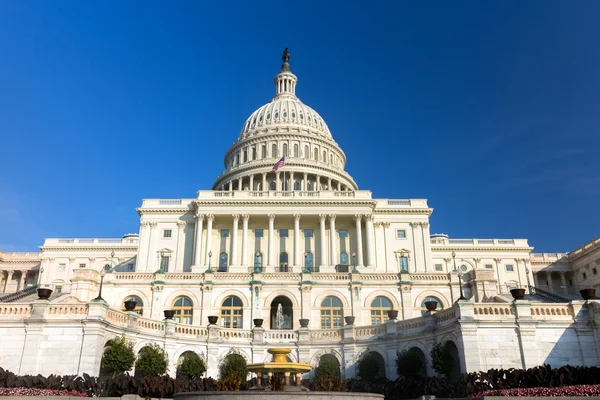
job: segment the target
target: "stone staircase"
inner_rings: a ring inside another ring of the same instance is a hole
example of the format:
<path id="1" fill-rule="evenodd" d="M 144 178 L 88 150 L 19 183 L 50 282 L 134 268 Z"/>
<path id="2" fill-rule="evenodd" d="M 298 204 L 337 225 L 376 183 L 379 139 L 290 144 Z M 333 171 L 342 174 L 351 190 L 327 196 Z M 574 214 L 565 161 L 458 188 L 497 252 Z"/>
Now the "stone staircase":
<path id="1" fill-rule="evenodd" d="M 37 284 L 26 288 L 20 291 L 13 293 L 7 294 L 0 296 L 0 303 L 17 303 L 15 302 L 24 303 L 30 303 L 38 299 L 37 290 Z M 60 293 L 52 292 L 49 301 L 56 299 L 66 294 L 67 293 Z"/>

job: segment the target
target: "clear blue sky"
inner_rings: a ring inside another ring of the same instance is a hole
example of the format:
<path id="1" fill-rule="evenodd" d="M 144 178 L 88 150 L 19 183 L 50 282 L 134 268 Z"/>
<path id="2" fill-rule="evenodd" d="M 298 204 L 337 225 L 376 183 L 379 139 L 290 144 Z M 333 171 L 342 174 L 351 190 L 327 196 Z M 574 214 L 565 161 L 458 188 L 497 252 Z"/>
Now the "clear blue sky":
<path id="1" fill-rule="evenodd" d="M 292 71 L 299 77 L 297 96 L 323 116 L 348 159 L 347 169 L 361 187 L 381 198 L 428 198 L 433 209 L 431 232 L 444 232 L 455 238 L 527 238 L 536 251 L 570 251 L 600 234 L 600 1 L 513 1 L 431 2 L 371 1 L 259 2 L 43 1 L 3 0 L 0 4 L 0 247 L 4 251 L 35 251 L 45 237 L 116 237 L 139 230 L 136 209 L 144 198 L 192 198 L 198 189 L 208 189 L 223 169 L 223 155 L 237 136 L 246 118 L 275 94 L 272 79 L 279 69 L 282 48 L 290 47 Z"/>

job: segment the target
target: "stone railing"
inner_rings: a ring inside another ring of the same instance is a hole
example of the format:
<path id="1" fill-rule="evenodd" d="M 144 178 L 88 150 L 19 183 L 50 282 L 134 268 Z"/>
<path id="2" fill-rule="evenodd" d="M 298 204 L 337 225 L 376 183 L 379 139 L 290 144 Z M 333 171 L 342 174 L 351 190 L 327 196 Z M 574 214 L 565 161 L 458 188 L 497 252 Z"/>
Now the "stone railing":
<path id="1" fill-rule="evenodd" d="M 131 281 L 136 280 L 149 281 L 154 279 L 155 275 L 154 273 L 149 273 L 127 272 L 119 272 L 113 274 L 115 280 L 127 280 Z"/>
<path id="2" fill-rule="evenodd" d="M 240 200 L 241 199 L 259 199 L 299 198 L 340 199 L 347 198 L 363 200 L 370 200 L 372 195 L 370 191 L 363 190 L 353 191 L 250 191 L 246 190 L 240 191 L 212 191 L 202 190 L 197 192 L 197 199 L 200 200 L 220 198 Z M 148 200 L 144 200 L 144 206 L 151 204 Z"/>
<path id="3" fill-rule="evenodd" d="M 44 243 L 42 247 L 52 246 L 75 245 L 103 245 L 107 244 L 116 245 L 124 245 L 129 246 L 135 244 L 136 246 L 139 242 L 139 237 L 126 237 L 124 238 L 47 238 Z"/>
<path id="4" fill-rule="evenodd" d="M 445 324 L 450 322 L 448 321 L 452 322 L 457 319 L 456 312 L 456 308 L 452 307 L 445 310 L 443 310 L 433 314 L 433 317 L 436 324 Z"/>
<path id="5" fill-rule="evenodd" d="M 294 342 L 298 341 L 298 331 L 282 331 L 276 330 L 274 331 L 265 331 L 264 337 L 267 342 Z"/>
<path id="6" fill-rule="evenodd" d="M 321 281 L 347 281 L 351 279 L 351 274 L 349 273 L 316 273 L 318 274 L 313 274 L 313 278 L 316 280 Z"/>
<path id="7" fill-rule="evenodd" d="M 79 319 L 87 316 L 88 312 L 88 305 L 84 303 L 82 304 L 49 304 L 45 309 L 44 317 L 49 318 L 60 318 Z"/>
<path id="8" fill-rule="evenodd" d="M 412 281 L 448 281 L 450 276 L 446 273 L 441 273 L 419 274 L 413 274 L 407 273 L 409 274 L 403 274 L 403 279 L 408 279 Z"/>
<path id="9" fill-rule="evenodd" d="M 384 324 L 379 325 L 375 325 L 366 327 L 354 327 L 354 334 L 355 338 L 360 339 L 370 338 L 374 336 L 380 335 L 386 333 L 386 328 Z"/>
<path id="10" fill-rule="evenodd" d="M 202 280 L 203 278 L 203 274 L 199 273 L 194 273 L 182 272 L 180 273 L 168 273 L 164 274 L 164 278 L 167 280 L 172 281 L 177 281 L 184 280 L 182 281 L 198 280 Z"/>
<path id="11" fill-rule="evenodd" d="M 301 279 L 301 274 L 297 273 L 287 272 L 276 272 L 272 273 L 265 273 L 261 274 L 262 280 L 265 281 L 300 281 Z"/>
<path id="12" fill-rule="evenodd" d="M 197 327 L 186 325 L 179 324 L 175 326 L 174 331 L 177 336 L 188 337 L 208 337 L 208 329 L 204 328 Z"/>
<path id="13" fill-rule="evenodd" d="M 218 332 L 218 337 L 222 338 L 226 340 L 235 340 L 248 341 L 252 339 L 252 331 L 248 330 L 234 329 L 228 329 L 220 328 Z"/>
<path id="14" fill-rule="evenodd" d="M 150 319 L 142 318 L 138 318 L 136 322 L 136 328 L 137 328 L 143 331 L 149 331 L 164 332 L 165 330 L 165 322 Z"/>
<path id="15" fill-rule="evenodd" d="M 122 312 L 117 311 L 110 309 L 109 308 L 106 312 L 106 317 L 105 315 L 106 320 L 110 322 L 111 324 L 119 326 L 127 326 L 129 318 L 130 317 L 126 314 Z"/>
<path id="16" fill-rule="evenodd" d="M 9 304 L 0 304 L 0 318 L 4 319 L 9 318 L 19 319 L 28 318 L 31 316 L 31 305 L 29 304 L 7 303 Z"/>
<path id="17" fill-rule="evenodd" d="M 235 273 L 222 272 L 218 273 L 214 273 L 212 276 L 212 280 L 209 276 L 207 279 L 215 281 L 232 281 L 239 282 L 248 281 L 252 280 L 252 275 L 245 273 Z"/>
<path id="18" fill-rule="evenodd" d="M 567 304 L 558 304 L 554 303 L 548 304 L 541 304 L 531 304 L 531 316 L 536 319 L 573 319 L 571 307 Z"/>
<path id="19" fill-rule="evenodd" d="M 476 318 L 481 318 L 492 317 L 496 318 L 500 316 L 514 316 L 514 311 L 511 304 L 505 304 L 501 305 L 499 304 L 485 303 L 480 304 L 475 304 L 473 311 Z"/>
<path id="20" fill-rule="evenodd" d="M 341 328 L 337 329 L 310 330 L 309 334 L 310 341 L 337 341 L 341 340 L 342 336 L 341 332 Z"/>
<path id="21" fill-rule="evenodd" d="M 358 278 L 362 281 L 398 281 L 399 279 L 399 275 L 397 274 L 391 273 L 361 273 Z"/>

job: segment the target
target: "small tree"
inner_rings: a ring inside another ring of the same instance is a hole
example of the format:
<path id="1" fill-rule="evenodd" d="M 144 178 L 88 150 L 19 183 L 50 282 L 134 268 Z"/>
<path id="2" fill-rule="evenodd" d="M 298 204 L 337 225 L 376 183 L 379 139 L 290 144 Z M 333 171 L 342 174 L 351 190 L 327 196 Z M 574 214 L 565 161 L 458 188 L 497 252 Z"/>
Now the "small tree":
<path id="1" fill-rule="evenodd" d="M 363 380 L 368 381 L 373 381 L 379 376 L 380 366 L 375 354 L 373 353 L 368 353 L 358 362 L 358 374 Z"/>
<path id="2" fill-rule="evenodd" d="M 398 352 L 396 362 L 398 376 L 408 377 L 412 377 L 419 376 L 425 366 L 423 360 L 420 356 L 418 350 L 412 348 L 409 350 L 403 350 L 402 352 Z"/>
<path id="3" fill-rule="evenodd" d="M 237 377 L 242 383 L 246 382 L 248 373 L 247 364 L 245 360 L 241 355 L 235 354 L 231 354 L 226 357 L 221 368 L 221 378 L 226 379 L 232 377 Z"/>
<path id="4" fill-rule="evenodd" d="M 206 366 L 203 358 L 192 352 L 188 352 L 184 354 L 183 359 L 179 365 L 177 369 L 177 375 L 183 376 L 189 379 L 192 379 L 200 377 L 206 372 Z"/>
<path id="5" fill-rule="evenodd" d="M 319 364 L 315 371 L 315 376 L 320 379 L 326 375 L 332 378 L 340 376 L 340 368 L 338 360 L 334 356 L 330 355 L 323 355 L 319 360 Z"/>
<path id="6" fill-rule="evenodd" d="M 451 377 L 453 366 L 453 362 L 449 347 L 445 344 L 439 343 L 432 348 L 431 353 L 432 367 L 438 374 L 442 374 L 449 378 Z"/>
<path id="7" fill-rule="evenodd" d="M 166 374 L 168 364 L 168 360 L 167 355 L 163 348 L 156 344 L 152 344 L 144 347 L 140 350 L 138 359 L 135 365 L 136 369 L 136 373 L 138 373 L 142 376 L 153 375 L 153 376 Z"/>
<path id="8" fill-rule="evenodd" d="M 136 360 L 136 357 L 133 348 L 134 344 L 126 340 L 124 336 L 120 336 L 113 339 L 108 342 L 108 346 L 104 351 L 101 362 L 101 367 L 109 371 L 113 372 L 113 378 L 119 373 L 131 370 Z"/>

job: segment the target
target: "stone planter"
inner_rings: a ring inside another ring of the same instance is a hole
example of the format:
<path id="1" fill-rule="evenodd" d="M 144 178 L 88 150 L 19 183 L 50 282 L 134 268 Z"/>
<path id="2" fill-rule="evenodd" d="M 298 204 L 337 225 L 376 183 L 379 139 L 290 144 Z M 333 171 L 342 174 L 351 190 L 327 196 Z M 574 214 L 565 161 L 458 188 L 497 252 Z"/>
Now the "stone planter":
<path id="1" fill-rule="evenodd" d="M 48 288 L 39 288 L 37 289 L 38 299 L 43 300 L 48 300 L 51 295 L 53 291 L 54 290 L 52 290 Z"/>
<path id="2" fill-rule="evenodd" d="M 596 295 L 596 289 L 591 288 L 587 288 L 587 289 L 580 290 L 580 293 L 583 299 L 586 300 L 595 299 Z"/>
<path id="3" fill-rule="evenodd" d="M 132 300 L 129 300 L 124 302 L 124 306 L 126 311 L 134 311 L 135 307 L 137 306 L 137 302 Z"/>
<path id="4" fill-rule="evenodd" d="M 308 328 L 309 323 L 309 319 L 301 319 L 299 321 L 300 323 L 300 327 L 304 328 Z"/>
<path id="5" fill-rule="evenodd" d="M 264 320 L 262 319 L 253 319 L 253 320 L 255 327 L 260 328 L 262 327 Z"/>
<path id="6" fill-rule="evenodd" d="M 347 325 L 353 325 L 355 320 L 355 317 L 353 316 L 348 316 L 344 317 L 346 324 Z"/>
<path id="7" fill-rule="evenodd" d="M 163 310 L 163 311 L 165 318 L 165 319 L 169 319 L 169 320 L 173 319 L 173 318 L 175 314 L 175 310 L 171 310 L 170 309 L 166 310 Z"/>
<path id="8" fill-rule="evenodd" d="M 208 320 L 210 325 L 214 325 L 216 324 L 218 320 L 218 316 L 208 316 Z"/>
<path id="9" fill-rule="evenodd" d="M 389 320 L 396 320 L 398 315 L 398 310 L 388 310 L 387 312 Z"/>
<path id="10" fill-rule="evenodd" d="M 437 301 L 429 301 L 425 302 L 425 304 L 426 310 L 431 312 L 436 310 L 437 306 Z"/>
<path id="11" fill-rule="evenodd" d="M 514 300 L 523 300 L 525 296 L 525 289 L 521 288 L 517 288 L 515 289 L 511 289 L 510 292 Z"/>

